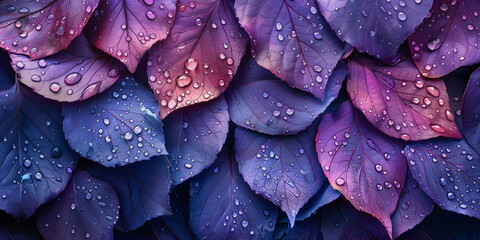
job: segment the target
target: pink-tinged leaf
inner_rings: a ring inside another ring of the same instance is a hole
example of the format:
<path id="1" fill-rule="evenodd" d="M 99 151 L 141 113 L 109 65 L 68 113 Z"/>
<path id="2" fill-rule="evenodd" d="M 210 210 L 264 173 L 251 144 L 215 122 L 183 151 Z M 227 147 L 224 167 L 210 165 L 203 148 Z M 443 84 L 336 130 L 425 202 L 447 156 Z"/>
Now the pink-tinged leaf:
<path id="1" fill-rule="evenodd" d="M 0 180 L 0 209 L 10 214 L 17 219 L 22 220 L 31 217 L 39 206 L 53 199 L 65 188 L 78 161 L 78 156 L 69 148 L 62 129 L 61 104 L 44 98 L 34 93 L 27 87 L 0 76 L 0 86 L 11 85 L 6 89 L 0 89 Z"/>
<path id="2" fill-rule="evenodd" d="M 454 116 L 449 106 L 449 99 L 444 82 L 439 79 L 434 80 L 422 77 L 410 60 L 403 61 L 394 66 L 379 65 L 376 60 L 362 57 L 353 58 L 348 62 L 349 72 L 347 79 L 347 90 L 354 105 L 361 110 L 370 122 L 378 129 L 390 136 L 408 141 L 413 141 L 443 136 L 455 138 L 461 138 L 461 134 L 457 128 Z"/>
<path id="3" fill-rule="evenodd" d="M 192 177 L 199 174 L 202 171 L 210 166 L 215 160 L 226 140 L 229 127 L 229 117 L 227 104 L 223 96 L 211 101 L 180 109 L 172 113 L 163 121 L 164 123 L 166 148 L 169 153 L 168 157 L 172 166 L 172 180 L 175 185 L 179 184 Z"/>
<path id="4" fill-rule="evenodd" d="M 231 0 L 208 0 L 194 2 L 190 0 L 179 0 L 175 23 L 167 39 L 156 45 L 150 50 L 147 72 L 150 85 L 153 90 L 160 105 L 162 119 L 176 109 L 201 102 L 212 100 L 220 95 L 230 83 L 245 52 L 247 41 L 247 35 L 240 27 L 235 17 Z"/>
<path id="5" fill-rule="evenodd" d="M 404 145 L 401 141 L 388 137 L 373 127 L 361 113 L 356 110 L 350 102 L 345 102 L 338 108 L 334 114 L 329 114 L 324 117 L 318 128 L 318 132 L 316 137 L 318 158 L 325 174 L 333 188 L 339 191 L 359 210 L 372 214 L 381 221 L 390 236 L 392 233 L 392 224 L 389 216 L 394 212 L 405 181 L 407 170 L 405 158 L 401 153 Z"/>
<path id="6" fill-rule="evenodd" d="M 407 176 L 405 183 L 405 185 L 399 198 L 396 210 L 391 216 L 393 227 L 393 237 L 397 238 L 403 233 L 410 229 L 414 228 L 418 224 L 429 214 L 431 213 L 434 207 L 434 203 L 432 199 L 426 194 L 425 194 L 416 181 L 412 176 L 409 170 Z"/>
<path id="7" fill-rule="evenodd" d="M 32 59 L 40 59 L 54 54 L 66 48 L 74 38 L 81 34 L 82 30 L 91 16 L 98 4 L 100 0 L 67 1 L 69 0 L 2 0 L 0 3 L 0 47 L 12 53 L 27 55 Z"/>
<path id="8" fill-rule="evenodd" d="M 162 123 L 158 114 L 158 106 L 153 95 L 148 88 L 140 84 L 132 78 L 126 77 L 119 81 L 104 93 L 84 101 L 63 104 L 64 132 L 70 146 L 83 157 L 99 163 L 107 167 L 123 166 L 132 163 L 149 159 L 153 156 L 167 155 L 162 127 Z"/>
<path id="9" fill-rule="evenodd" d="M 281 79 L 287 82 L 291 86 L 311 93 L 319 99 L 324 100 L 324 91 L 334 68 L 344 52 L 344 44 L 336 36 L 318 10 L 318 6 L 314 0 L 289 1 L 285 0 L 236 0 L 235 5 L 236 14 L 242 26 L 246 29 L 252 40 L 252 54 L 256 59 L 259 65 L 269 70 Z"/>
<path id="10" fill-rule="evenodd" d="M 480 177 L 480 156 L 468 144 L 465 140 L 441 139 L 428 142 L 421 142 L 409 144 L 405 149 L 405 153 L 413 176 L 417 181 L 424 192 L 428 195 L 443 209 L 470 216 L 480 219 L 480 197 L 478 184 Z"/>
<path id="11" fill-rule="evenodd" d="M 45 239 L 57 240 L 58 239 L 68 240 L 87 239 L 113 239 L 113 225 L 118 221 L 119 202 L 114 189 L 107 183 L 92 177 L 83 171 L 77 170 L 72 177 L 64 191 L 54 200 L 43 206 L 38 212 L 36 218 L 37 228 Z"/>
<path id="12" fill-rule="evenodd" d="M 471 76 L 469 81 L 464 95 L 463 96 L 463 104 L 461 112 L 462 116 L 463 133 L 464 133 L 466 141 L 478 152 L 480 153 L 480 107 L 479 103 L 480 97 L 480 69 L 477 69 Z"/>
<path id="13" fill-rule="evenodd" d="M 84 35 L 82 34 L 72 41 L 72 44 L 65 50 L 55 55 L 36 60 L 31 60 L 26 56 L 11 53 L 12 65 L 19 75 L 19 80 L 23 83 L 31 88 L 37 93 L 47 98 L 63 102 L 70 102 L 84 100 L 109 88 L 119 78 L 120 72 L 125 68 L 122 64 L 110 56 L 99 51 L 89 44 Z"/>
<path id="14" fill-rule="evenodd" d="M 309 126 L 329 105 L 337 96 L 347 73 L 347 65 L 341 61 L 335 69 L 326 87 L 324 100 L 320 101 L 310 94 L 291 88 L 284 82 L 278 79 L 267 70 L 257 64 L 254 58 L 244 59 L 244 60 L 239 68 L 239 72 L 235 77 L 226 94 L 232 121 L 238 125 L 258 132 L 275 135 L 290 135 L 295 134 Z"/>
<path id="15" fill-rule="evenodd" d="M 420 24 L 431 8 L 433 0 L 411 0 L 407 1 L 399 0 L 359 0 L 355 1 L 345 0 L 317 0 L 321 12 L 337 35 L 343 40 L 354 46 L 359 51 L 368 53 L 380 59 L 384 59 L 394 56 L 397 50 L 407 37 L 414 32 L 416 26 Z"/>
<path id="16" fill-rule="evenodd" d="M 136 68 L 144 54 L 157 42 L 166 38 L 174 21 L 177 0 L 110 0 L 106 1 L 101 1 L 92 18 L 86 28 L 89 39 L 96 47 L 116 58 L 126 65 L 130 72 L 135 72 Z"/>
<path id="17" fill-rule="evenodd" d="M 412 35 L 408 39 L 411 52 L 415 63 L 424 77 L 435 78 L 441 77 L 451 72 L 459 67 L 474 64 L 480 62 L 480 55 L 478 45 L 480 41 L 480 4 L 480 0 L 437 0 L 434 7 Z"/>
<path id="18" fill-rule="evenodd" d="M 245 180 L 256 193 L 278 206 L 286 213 L 292 227 L 293 227 L 296 216 L 300 210 L 318 190 L 325 180 L 325 176 L 323 175 L 315 152 L 314 138 L 317 124 L 314 124 L 298 134 L 289 136 L 271 136 L 262 134 L 239 127 L 235 129 L 235 153 L 239 166 L 240 172 Z"/>
<path id="19" fill-rule="evenodd" d="M 194 232 L 198 239 L 271 239 L 278 214 L 278 209 L 270 203 L 254 193 L 244 181 L 241 176 L 236 162 L 231 144 L 227 144 L 218 157 L 213 165 L 191 181 L 190 194 L 191 198 L 190 203 L 190 224 Z"/>
<path id="20" fill-rule="evenodd" d="M 321 225 L 323 236 L 325 240 L 358 240 L 356 239 L 368 240 L 389 239 L 388 235 L 381 223 L 373 217 L 363 212 L 358 211 L 343 198 L 326 206 L 323 211 L 321 217 L 322 221 Z"/>

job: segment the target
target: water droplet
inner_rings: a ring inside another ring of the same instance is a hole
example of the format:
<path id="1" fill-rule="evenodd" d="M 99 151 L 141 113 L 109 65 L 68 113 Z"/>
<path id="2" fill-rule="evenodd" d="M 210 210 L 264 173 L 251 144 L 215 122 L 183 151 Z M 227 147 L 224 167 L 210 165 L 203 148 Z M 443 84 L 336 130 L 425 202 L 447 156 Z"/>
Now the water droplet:
<path id="1" fill-rule="evenodd" d="M 134 133 L 138 135 L 139 134 L 142 132 L 142 127 L 138 125 L 134 127 Z"/>
<path id="2" fill-rule="evenodd" d="M 130 132 L 126 132 L 124 135 L 125 140 L 131 140 L 133 138 L 133 134 Z"/>
<path id="3" fill-rule="evenodd" d="M 195 20 L 195 24 L 198 26 L 201 26 L 203 22 L 202 19 L 198 18 Z"/>
<path id="4" fill-rule="evenodd" d="M 448 192 L 447 195 L 448 200 L 452 200 L 455 199 L 455 194 L 451 192 Z"/>
<path id="5" fill-rule="evenodd" d="M 154 14 L 152 11 L 147 11 L 145 14 L 148 19 L 153 20 L 156 18 L 155 12 Z"/>
<path id="6" fill-rule="evenodd" d="M 183 88 L 184 87 L 188 86 L 192 81 L 192 78 L 187 75 L 183 74 L 184 75 L 179 76 L 176 81 L 178 86 Z"/>
<path id="7" fill-rule="evenodd" d="M 397 16 L 400 21 L 405 21 L 407 17 L 407 15 L 403 12 L 399 12 Z"/>
<path id="8" fill-rule="evenodd" d="M 73 72 L 75 73 L 71 73 L 65 77 L 64 82 L 68 85 L 74 85 L 76 84 L 82 79 L 83 75 L 77 72 Z"/>
<path id="9" fill-rule="evenodd" d="M 198 65 L 198 61 L 194 58 L 188 58 L 185 63 L 185 67 L 189 70 L 192 71 L 196 69 Z"/>
<path id="10" fill-rule="evenodd" d="M 51 157 L 56 158 L 58 158 L 62 156 L 63 152 L 63 150 L 62 149 L 58 147 L 54 147 L 53 149 L 52 147 L 51 153 L 50 151 Z"/>
<path id="11" fill-rule="evenodd" d="M 432 86 L 427 86 L 426 89 L 429 94 L 435 97 L 439 97 L 440 93 L 440 92 L 436 87 Z"/>
<path id="12" fill-rule="evenodd" d="M 336 179 L 335 182 L 338 186 L 341 186 L 345 184 L 345 180 L 342 178 L 340 177 Z"/>
<path id="13" fill-rule="evenodd" d="M 427 47 L 432 51 L 436 50 L 441 46 L 440 41 L 440 39 L 438 38 L 434 38 L 436 39 L 432 39 L 427 42 Z"/>

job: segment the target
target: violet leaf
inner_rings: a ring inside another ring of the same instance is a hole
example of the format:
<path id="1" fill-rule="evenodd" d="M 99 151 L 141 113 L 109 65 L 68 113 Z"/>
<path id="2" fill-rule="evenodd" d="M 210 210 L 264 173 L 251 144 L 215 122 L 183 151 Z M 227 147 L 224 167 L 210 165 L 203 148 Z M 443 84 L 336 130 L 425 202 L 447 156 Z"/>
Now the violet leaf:
<path id="1" fill-rule="evenodd" d="M 463 96 L 463 103 L 461 111 L 462 117 L 463 132 L 465 136 L 466 141 L 480 154 L 480 136 L 479 132 L 480 124 L 480 106 L 478 102 L 480 95 L 480 69 L 477 69 L 470 77 L 467 87 Z"/>

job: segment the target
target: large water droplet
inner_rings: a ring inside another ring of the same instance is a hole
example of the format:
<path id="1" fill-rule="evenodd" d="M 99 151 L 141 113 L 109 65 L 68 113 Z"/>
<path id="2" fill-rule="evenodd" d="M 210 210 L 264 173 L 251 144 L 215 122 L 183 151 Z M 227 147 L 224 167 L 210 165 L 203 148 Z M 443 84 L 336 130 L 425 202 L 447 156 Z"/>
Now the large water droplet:
<path id="1" fill-rule="evenodd" d="M 184 75 L 179 76 L 177 79 L 177 85 L 182 88 L 187 86 L 192 82 L 192 78 L 187 75 L 184 74 Z"/>
<path id="2" fill-rule="evenodd" d="M 82 79 L 83 75 L 77 72 L 73 72 L 75 73 L 71 73 L 65 77 L 64 82 L 68 85 L 74 85 L 76 84 Z"/>
<path id="3" fill-rule="evenodd" d="M 198 61 L 194 58 L 188 58 L 185 63 L 185 67 L 189 70 L 192 71 L 196 69 L 198 65 Z"/>

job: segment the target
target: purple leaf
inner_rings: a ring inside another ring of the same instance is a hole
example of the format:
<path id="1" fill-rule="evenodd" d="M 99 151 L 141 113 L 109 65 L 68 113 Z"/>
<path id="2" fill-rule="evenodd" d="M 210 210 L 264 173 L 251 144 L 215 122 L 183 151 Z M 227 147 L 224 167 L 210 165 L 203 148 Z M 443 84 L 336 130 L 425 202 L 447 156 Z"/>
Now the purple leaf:
<path id="1" fill-rule="evenodd" d="M 463 96 L 462 117 L 463 132 L 468 143 L 478 152 L 480 152 L 480 136 L 479 132 L 480 124 L 480 116 L 479 118 L 480 110 L 480 106 L 478 102 L 480 95 L 480 86 L 479 88 L 480 80 L 480 69 L 477 69 L 471 76 L 469 81 L 465 92 Z"/>
<path id="2" fill-rule="evenodd" d="M 352 239 L 362 239 L 366 240 L 381 239 L 389 239 L 389 236 L 381 224 L 373 217 L 365 213 L 358 211 L 354 208 L 344 199 L 340 199 L 340 200 L 326 206 L 322 213 L 322 221 L 321 225 L 323 236 L 325 240 L 335 240 L 340 239 L 345 240 Z"/>
<path id="3" fill-rule="evenodd" d="M 25 86 L 15 83 L 7 89 L 0 89 L 0 134 L 1 138 L 0 147 L 0 194 L 0 208 L 18 219 L 25 219 L 30 217 L 40 205 L 45 203 L 56 197 L 66 186 L 73 170 L 77 166 L 78 157 L 69 147 L 62 130 L 61 105 L 37 95 Z M 0 77 L 0 86 L 5 86 L 12 81 Z"/>
<path id="4" fill-rule="evenodd" d="M 321 187 L 317 192 L 300 210 L 296 218 L 296 221 L 302 221 L 306 219 L 316 213 L 318 209 L 336 200 L 341 194 L 337 191 L 333 189 L 330 185 L 328 181 L 324 181 Z"/>
<path id="5" fill-rule="evenodd" d="M 194 2 L 190 0 L 179 0 L 175 23 L 167 39 L 156 45 L 150 52 L 147 71 L 150 85 L 153 90 L 160 105 L 162 119 L 176 109 L 190 105 L 211 100 L 217 97 L 224 91 L 231 81 L 244 54 L 247 42 L 247 35 L 240 27 L 234 15 L 233 7 L 230 0 L 208 0 Z"/>
<path id="6" fill-rule="evenodd" d="M 476 169 L 480 168 L 480 156 L 469 146 L 465 140 L 458 140 L 439 139 L 429 142 L 421 142 L 409 144 L 405 149 L 405 153 L 413 176 L 417 181 L 424 192 L 428 195 L 443 209 L 470 216 L 480 218 L 480 197 L 477 185 L 480 178 L 480 172 Z"/>
<path id="7" fill-rule="evenodd" d="M 219 98 L 205 103 L 202 103 L 177 110 L 164 119 L 165 129 L 166 146 L 169 153 L 169 157 L 172 167 L 172 180 L 175 185 L 179 184 L 193 176 L 197 175 L 202 171 L 210 166 L 215 160 L 227 138 L 229 117 L 227 104 L 222 95 Z"/>
<path id="8" fill-rule="evenodd" d="M 106 168 L 99 166 L 92 167 L 89 172 L 94 177 L 108 183 L 114 188 L 118 195 L 120 205 L 119 220 L 115 227 L 122 231 L 131 231 L 143 225 L 147 220 L 157 217 L 161 215 L 172 214 L 169 202 L 169 192 L 170 184 L 168 160 L 166 156 L 153 157 L 149 160 L 139 162 L 122 167 L 110 168 Z"/>
<path id="9" fill-rule="evenodd" d="M 12 65 L 19 74 L 19 80 L 26 85 L 42 96 L 55 100 L 65 102 L 84 100 L 109 88 L 119 77 L 119 72 L 123 70 L 124 66 L 116 60 L 105 54 L 100 52 L 88 43 L 83 34 L 73 40 L 69 48 L 53 56 L 36 60 L 30 60 L 27 56 L 11 54 L 12 61 Z"/>
<path id="10" fill-rule="evenodd" d="M 474 64 L 480 62 L 480 53 L 478 53 L 478 43 L 480 40 L 480 24 L 479 9 L 480 0 L 437 0 L 434 7 L 424 20 L 417 28 L 415 32 L 410 36 L 408 40 L 413 58 L 422 75 L 431 78 L 436 78 L 441 77 L 451 72 L 459 67 Z"/>
<path id="11" fill-rule="evenodd" d="M 325 174 L 333 188 L 341 192 L 357 209 L 374 215 L 385 227 L 390 236 L 392 233 L 392 224 L 389 216 L 395 211 L 397 202 L 402 190 L 407 172 L 407 167 L 405 163 L 405 158 L 401 153 L 403 146 L 402 142 L 387 136 L 376 130 L 353 106 L 350 102 L 344 102 L 334 114 L 329 114 L 324 117 L 318 128 L 317 143 L 318 158 L 323 168 Z"/>
<path id="12" fill-rule="evenodd" d="M 65 0 L 40 0 L 36 1 L 26 0 L 2 0 L 0 3 L 0 47 L 12 53 L 21 54 L 26 55 L 33 59 L 40 59 L 54 54 L 66 48 L 74 38 L 81 34 L 83 28 L 86 24 L 100 0 L 69 1 Z"/>
<path id="13" fill-rule="evenodd" d="M 113 235 L 113 225 L 117 222 L 119 204 L 115 190 L 107 183 L 89 176 L 85 171 L 76 171 L 66 188 L 56 199 L 43 206 L 38 212 L 36 219 L 38 229 L 45 239 L 62 239 L 66 240 L 81 239 L 112 239 Z"/>
<path id="14" fill-rule="evenodd" d="M 469 67 L 462 67 L 447 75 L 442 78 L 445 84 L 449 97 L 450 101 L 449 102 L 451 110 L 454 115 L 456 124 L 459 130 L 463 133 L 462 115 L 461 111 L 463 102 L 462 99 L 464 95 L 471 73 L 477 68 L 469 65 Z"/>
<path id="15" fill-rule="evenodd" d="M 368 53 L 380 59 L 385 59 L 394 56 L 400 46 L 410 34 L 414 32 L 416 26 L 420 24 L 431 8 L 433 0 L 423 0 L 409 1 L 395 0 L 391 1 L 379 0 L 359 0 L 355 1 L 343 0 L 317 0 L 320 10 L 332 28 L 340 38 L 352 45 L 360 51 Z"/>
<path id="16" fill-rule="evenodd" d="M 286 234 L 283 238 L 280 239 L 285 240 L 323 240 L 323 236 L 322 236 L 320 220 L 319 216 L 313 216 L 303 221 L 301 221 L 296 223 L 294 228 L 288 230 Z"/>
<path id="17" fill-rule="evenodd" d="M 374 59 L 359 57 L 349 60 L 349 74 L 347 78 L 347 90 L 355 106 L 362 111 L 369 121 L 378 129 L 390 136 L 408 141 L 413 141 L 441 136 L 461 138 L 461 135 L 456 126 L 454 116 L 449 107 L 449 99 L 445 85 L 440 79 L 433 80 L 422 77 L 411 61 L 407 60 L 399 63 L 394 66 L 379 65 Z"/>
<path id="18" fill-rule="evenodd" d="M 233 155 L 233 151 L 229 149 L 230 144 L 225 147 L 213 165 L 196 178 L 192 179 L 190 193 L 191 198 L 190 203 L 190 223 L 196 235 L 199 239 L 211 238 L 212 239 L 248 239 L 252 238 L 257 239 L 261 236 L 266 239 L 271 239 L 278 213 L 277 209 L 272 205 L 254 193 L 244 181 L 238 170 L 237 164 Z"/>
<path id="19" fill-rule="evenodd" d="M 242 26 L 246 29 L 252 40 L 252 54 L 256 59 L 259 65 L 269 70 L 281 79 L 285 81 L 291 86 L 311 93 L 319 99 L 324 100 L 324 91 L 334 68 L 342 56 L 344 45 L 335 35 L 319 12 L 315 1 L 311 0 L 290 1 L 268 0 L 236 0 L 235 5 L 236 14 Z"/>
<path id="20" fill-rule="evenodd" d="M 139 84 L 132 78 L 127 77 L 120 80 L 106 92 L 84 101 L 63 104 L 64 128 L 69 145 L 82 156 L 108 167 L 121 166 L 138 161 L 147 160 L 152 156 L 167 155 L 161 122 L 158 112 L 158 106 L 152 93 L 145 87 Z"/>
<path id="21" fill-rule="evenodd" d="M 101 1 L 86 29 L 89 39 L 95 46 L 119 60 L 126 65 L 130 72 L 135 72 L 138 64 L 145 53 L 157 42 L 166 38 L 174 20 L 177 0 L 155 0 L 135 1 L 110 0 L 108 1 Z"/>
<path id="22" fill-rule="evenodd" d="M 321 171 L 315 151 L 314 141 L 316 124 L 297 134 L 290 136 L 270 136 L 262 134 L 239 127 L 235 130 L 235 150 L 236 158 L 239 164 L 239 169 L 244 179 L 256 193 L 278 206 L 286 213 L 292 227 L 299 211 L 319 189 L 325 178 Z"/>
<path id="23" fill-rule="evenodd" d="M 256 64 L 255 59 L 251 58 L 243 62 L 239 69 L 239 73 L 226 95 L 229 106 L 229 111 L 233 121 L 240 126 L 263 133 L 275 135 L 289 134 L 295 134 L 309 126 L 328 106 L 337 96 L 347 72 L 346 64 L 339 63 L 325 89 L 325 97 L 323 101 L 319 101 L 310 94 L 291 88 L 285 83 L 280 80 L 275 78 L 269 71 Z"/>
<path id="24" fill-rule="evenodd" d="M 434 202 L 429 196 L 425 194 L 416 181 L 412 176 L 410 171 L 408 171 L 406 180 L 405 181 L 405 185 L 398 201 L 397 207 L 395 211 L 391 216 L 393 227 L 393 237 L 398 238 L 401 234 L 414 227 L 422 221 L 426 216 L 432 212 L 434 206 Z"/>

